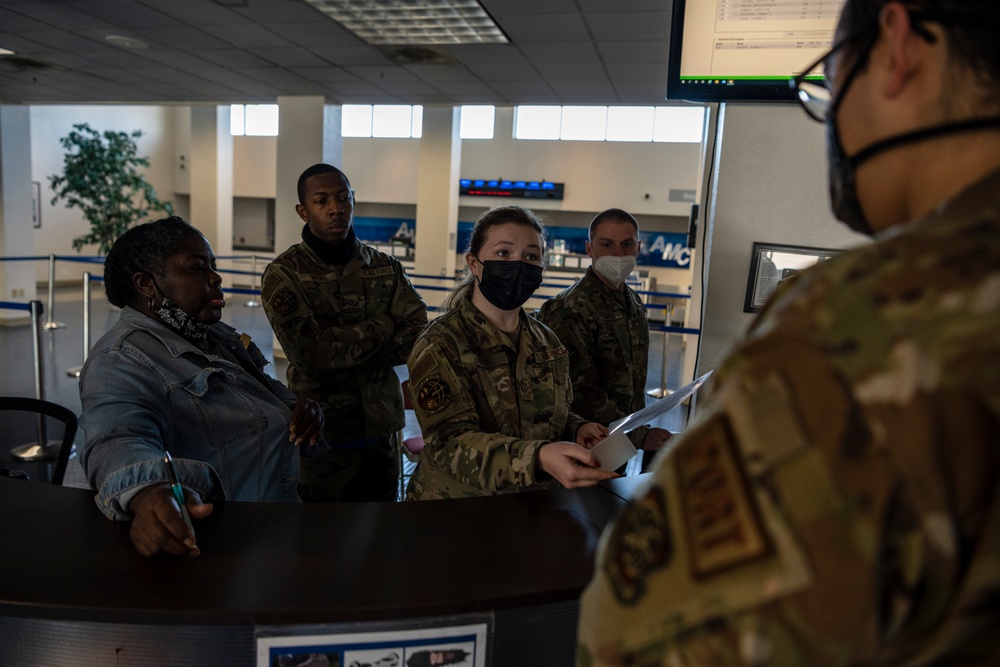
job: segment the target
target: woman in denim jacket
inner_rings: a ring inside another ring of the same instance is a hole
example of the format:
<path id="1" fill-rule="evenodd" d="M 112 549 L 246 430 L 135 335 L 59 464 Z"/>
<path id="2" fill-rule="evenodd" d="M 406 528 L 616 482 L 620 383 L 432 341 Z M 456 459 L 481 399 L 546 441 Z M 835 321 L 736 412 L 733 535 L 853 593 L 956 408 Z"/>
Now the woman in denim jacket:
<path id="1" fill-rule="evenodd" d="M 94 346 L 81 374 L 82 426 L 86 438 L 79 457 L 100 508 L 112 519 L 132 520 L 130 536 L 141 555 L 164 553 L 198 555 L 194 532 L 184 518 L 172 492 L 163 453 L 171 451 L 190 517 L 198 520 L 212 513 L 211 500 L 297 502 L 298 444 L 318 451 L 326 446 L 321 437 L 324 416 L 314 400 L 299 400 L 287 388 L 261 371 L 268 361 L 247 336 L 220 322 L 225 301 L 212 250 L 200 232 L 176 216 L 132 228 L 116 241 L 105 261 L 105 288 L 110 303 L 123 308 L 120 319 Z"/>

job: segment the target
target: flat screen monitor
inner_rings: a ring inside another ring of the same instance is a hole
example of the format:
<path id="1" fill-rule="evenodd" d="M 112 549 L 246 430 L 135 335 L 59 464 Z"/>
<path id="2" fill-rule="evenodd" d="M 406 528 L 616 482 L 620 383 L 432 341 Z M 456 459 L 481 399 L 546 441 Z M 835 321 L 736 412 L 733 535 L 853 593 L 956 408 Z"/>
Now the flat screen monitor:
<path id="1" fill-rule="evenodd" d="M 838 16 L 844 0 L 674 0 L 668 70 L 667 99 L 705 102 L 736 101 L 791 101 L 796 98 L 787 81 L 820 57 L 831 46 Z M 814 78 L 822 81 L 822 71 L 817 71 Z"/>

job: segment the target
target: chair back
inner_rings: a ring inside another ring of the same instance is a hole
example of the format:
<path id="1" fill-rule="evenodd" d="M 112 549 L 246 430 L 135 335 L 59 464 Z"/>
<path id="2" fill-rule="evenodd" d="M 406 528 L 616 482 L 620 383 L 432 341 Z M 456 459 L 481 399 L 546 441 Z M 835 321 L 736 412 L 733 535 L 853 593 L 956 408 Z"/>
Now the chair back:
<path id="1" fill-rule="evenodd" d="M 48 446 L 45 421 L 46 417 L 54 419 L 63 424 L 62 442 L 56 458 L 55 466 L 50 480 L 52 484 L 61 485 L 66 471 L 67 463 L 71 453 L 78 427 L 78 418 L 72 411 L 65 407 L 51 402 L 39 399 L 26 397 L 0 397 L 0 411 L 16 411 L 37 414 L 37 434 L 40 446 Z"/>

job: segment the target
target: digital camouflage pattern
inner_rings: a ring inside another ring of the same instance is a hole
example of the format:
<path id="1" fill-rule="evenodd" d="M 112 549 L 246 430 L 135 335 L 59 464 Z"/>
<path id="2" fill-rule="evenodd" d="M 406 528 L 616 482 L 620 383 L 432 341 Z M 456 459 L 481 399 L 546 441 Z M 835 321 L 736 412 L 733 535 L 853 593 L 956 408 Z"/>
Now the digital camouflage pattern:
<path id="1" fill-rule="evenodd" d="M 536 451 L 545 443 L 563 440 L 574 441 L 577 429 L 587 421 L 571 412 L 572 391 L 569 379 L 567 350 L 549 329 L 521 311 L 520 339 L 516 350 L 509 338 L 486 319 L 467 297 L 460 305 L 432 322 L 415 344 L 408 363 L 410 377 L 409 390 L 426 445 L 407 489 L 407 499 L 428 499 L 466 497 L 508 493 L 559 485 L 536 466 Z"/>
<path id="2" fill-rule="evenodd" d="M 875 242 L 822 263 L 783 287 L 720 369 L 695 423 L 683 434 L 602 541 L 594 578 L 582 596 L 577 665 L 1000 665 L 1000 495 L 997 488 L 1000 445 L 1000 171 L 927 218 L 882 234 Z"/>
<path id="3" fill-rule="evenodd" d="M 579 281 L 542 305 L 539 319 L 553 330 L 569 351 L 570 365 L 574 399 L 572 409 L 585 418 L 606 425 L 645 407 L 645 388 L 647 376 L 649 340 L 648 324 L 645 308 L 638 294 L 626 285 L 620 290 L 609 289 L 590 266 Z M 635 446 L 640 447 L 649 427 L 640 427 L 627 434 Z"/>
<path id="4" fill-rule="evenodd" d="M 405 362 L 415 340 L 427 322 L 425 303 L 413 288 L 397 260 L 355 240 L 355 256 L 342 267 L 325 263 L 304 243 L 295 244 L 269 264 L 262 277 L 262 305 L 288 360 L 288 387 L 299 396 L 314 399 L 322 406 L 326 419 L 324 435 L 335 451 L 305 464 L 323 469 L 311 471 L 320 476 L 341 477 L 343 469 L 360 465 L 357 452 L 338 449 L 335 443 L 391 436 L 405 424 L 400 381 L 392 367 Z M 390 478 L 395 467 L 386 467 L 386 478 Z M 303 478 L 308 480 L 309 471 L 304 469 Z"/>

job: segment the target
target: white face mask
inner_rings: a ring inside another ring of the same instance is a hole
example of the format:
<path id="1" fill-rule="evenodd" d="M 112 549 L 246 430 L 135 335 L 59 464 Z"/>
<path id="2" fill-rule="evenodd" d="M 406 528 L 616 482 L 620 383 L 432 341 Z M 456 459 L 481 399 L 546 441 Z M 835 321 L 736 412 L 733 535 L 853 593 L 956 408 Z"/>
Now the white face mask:
<path id="1" fill-rule="evenodd" d="M 636 264 L 636 257 L 629 255 L 622 256 L 604 255 L 596 259 L 593 263 L 595 270 L 617 288 L 622 286 L 627 278 L 635 268 Z"/>

